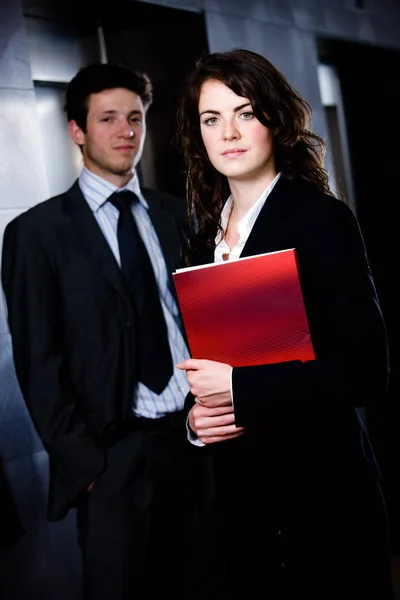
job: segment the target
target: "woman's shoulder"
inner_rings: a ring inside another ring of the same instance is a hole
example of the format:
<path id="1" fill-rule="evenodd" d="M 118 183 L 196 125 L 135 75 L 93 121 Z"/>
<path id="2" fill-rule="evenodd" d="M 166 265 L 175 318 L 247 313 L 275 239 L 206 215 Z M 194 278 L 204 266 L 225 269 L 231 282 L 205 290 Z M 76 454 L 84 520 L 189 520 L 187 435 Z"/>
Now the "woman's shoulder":
<path id="1" fill-rule="evenodd" d="M 314 184 L 305 180 L 287 184 L 292 188 L 293 193 L 300 203 L 311 211 L 319 215 L 332 213 L 340 215 L 347 215 L 356 218 L 356 214 L 354 210 L 347 200 L 344 197 L 330 193 L 321 190 Z"/>

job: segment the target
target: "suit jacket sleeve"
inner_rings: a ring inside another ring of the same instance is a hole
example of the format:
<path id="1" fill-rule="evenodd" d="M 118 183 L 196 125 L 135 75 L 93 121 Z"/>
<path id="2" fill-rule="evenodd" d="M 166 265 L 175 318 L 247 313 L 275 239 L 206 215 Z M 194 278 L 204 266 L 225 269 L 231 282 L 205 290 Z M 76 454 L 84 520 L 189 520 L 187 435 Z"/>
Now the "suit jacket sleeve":
<path id="1" fill-rule="evenodd" d="M 322 201 L 309 210 L 298 224 L 296 236 L 290 239 L 298 249 L 300 272 L 308 318 L 317 360 L 307 362 L 295 361 L 250 367 L 233 368 L 233 394 L 237 426 L 251 425 L 273 418 L 282 419 L 304 417 L 311 415 L 338 413 L 381 401 L 386 393 L 389 374 L 388 350 L 385 327 L 358 222 L 350 208 L 339 200 Z"/>
<path id="2" fill-rule="evenodd" d="M 79 408 L 79 393 L 72 385 L 68 377 L 68 366 L 66 350 L 64 346 L 61 326 L 62 312 L 62 302 L 57 285 L 57 274 L 51 263 L 51 259 L 25 221 L 17 218 L 7 226 L 4 237 L 2 265 L 2 278 L 7 307 L 17 379 L 32 419 L 58 477 L 63 480 L 72 501 L 105 467 L 104 451 L 97 445 L 87 430 L 83 416 Z"/>

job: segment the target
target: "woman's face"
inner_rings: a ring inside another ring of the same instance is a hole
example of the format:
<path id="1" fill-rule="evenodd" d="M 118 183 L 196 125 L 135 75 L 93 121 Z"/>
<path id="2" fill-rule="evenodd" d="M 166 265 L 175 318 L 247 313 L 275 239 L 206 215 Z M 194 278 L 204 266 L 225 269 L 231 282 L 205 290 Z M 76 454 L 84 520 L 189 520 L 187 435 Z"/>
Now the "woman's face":
<path id="1" fill-rule="evenodd" d="M 237 95 L 228 87 L 218 80 L 207 80 L 201 87 L 199 102 L 200 128 L 203 141 L 209 158 L 213 166 L 230 180 L 251 180 L 276 175 L 274 155 L 274 147 L 273 130 L 262 125 L 252 112 L 252 107 L 248 99 Z"/>

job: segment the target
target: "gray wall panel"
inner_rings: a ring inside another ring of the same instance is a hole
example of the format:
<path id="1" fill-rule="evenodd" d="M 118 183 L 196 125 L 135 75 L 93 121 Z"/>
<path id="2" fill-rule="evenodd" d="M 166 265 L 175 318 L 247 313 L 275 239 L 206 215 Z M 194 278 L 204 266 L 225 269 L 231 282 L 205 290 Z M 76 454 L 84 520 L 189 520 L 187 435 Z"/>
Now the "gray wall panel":
<path id="1" fill-rule="evenodd" d="M 96 62 L 100 60 L 97 36 L 80 34 L 78 30 L 62 24 L 33 18 L 25 17 L 24 21 L 27 32 L 31 67 L 33 80 L 56 82 L 67 82 L 75 75 L 79 68 L 91 62 Z"/>
<path id="2" fill-rule="evenodd" d="M 27 38 L 22 16 L 21 0 L 2 0 L 0 7 L 0 88 L 15 89 L 32 89 L 32 84 L 29 59 L 27 49 Z"/>
<path id="3" fill-rule="evenodd" d="M 0 456 L 3 462 L 6 462 L 24 457 L 43 449 L 42 443 L 39 439 L 33 426 L 25 404 L 21 395 L 16 378 L 12 355 L 11 341 L 9 334 L 2 334 L 0 337 L 0 378 L 1 384 L 0 407 Z"/>
<path id="4" fill-rule="evenodd" d="M 12 90 L 0 88 L 0 196 L 1 202 L 0 209 L 22 210 L 34 205 L 46 198 L 48 194 L 48 188 L 46 183 L 38 118 L 34 90 Z M 8 216 L 7 212 L 2 212 L 2 222 Z"/>
<path id="5" fill-rule="evenodd" d="M 246 3 L 241 0 L 203 0 L 206 12 L 216 12 L 226 15 L 236 16 L 246 20 L 262 21 L 278 27 L 283 25 L 309 31 L 322 36 L 336 37 L 356 41 L 400 48 L 400 39 L 398 34 L 400 25 L 400 3 L 394 0 L 364 0 L 365 10 L 356 9 L 357 3 L 353 1 L 333 0 L 281 0 L 250 0 Z"/>
<path id="6" fill-rule="evenodd" d="M 2 288 L 0 285 L 0 347 L 1 349 L 1 341 L 2 337 L 1 336 L 8 334 L 9 330 L 6 315 L 6 304 Z M 2 366 L 1 361 L 0 363 L 0 372 L 2 368 Z M 1 354 L 1 350 L 0 349 L 0 354 Z"/>
<path id="7" fill-rule="evenodd" d="M 151 4 L 180 9 L 182 9 L 196 12 L 200 12 L 203 7 L 203 0 L 137 0 L 139 1 Z"/>

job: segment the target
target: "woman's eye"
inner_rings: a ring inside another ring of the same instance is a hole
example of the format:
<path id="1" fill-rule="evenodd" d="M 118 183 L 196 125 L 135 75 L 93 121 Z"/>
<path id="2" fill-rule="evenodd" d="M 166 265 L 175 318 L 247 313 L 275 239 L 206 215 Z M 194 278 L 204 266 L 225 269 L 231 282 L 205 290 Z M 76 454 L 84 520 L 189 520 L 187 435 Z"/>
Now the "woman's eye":
<path id="1" fill-rule="evenodd" d="M 212 125 L 216 123 L 217 122 L 217 118 L 215 117 L 211 117 L 207 119 L 203 122 L 207 125 Z"/>
<path id="2" fill-rule="evenodd" d="M 241 113 L 241 117 L 246 120 L 251 119 L 254 115 L 254 113 L 250 112 L 246 111 L 248 112 L 245 112 Z"/>

